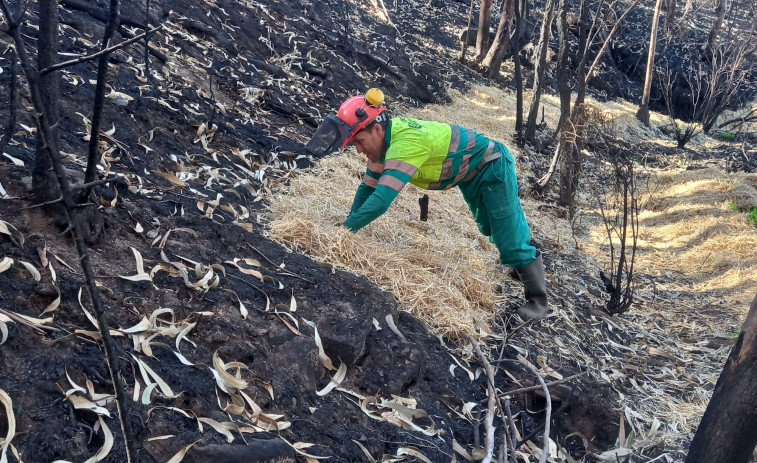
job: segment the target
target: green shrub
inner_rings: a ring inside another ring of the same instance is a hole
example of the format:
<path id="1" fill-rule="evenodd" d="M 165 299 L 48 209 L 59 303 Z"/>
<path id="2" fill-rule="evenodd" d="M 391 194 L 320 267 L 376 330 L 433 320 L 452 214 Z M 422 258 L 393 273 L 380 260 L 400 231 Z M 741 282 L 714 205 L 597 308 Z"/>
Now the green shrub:
<path id="1" fill-rule="evenodd" d="M 731 209 L 735 211 L 744 213 L 748 221 L 752 223 L 757 228 L 757 206 L 747 210 L 739 207 L 733 200 L 729 200 L 728 203 Z"/>
<path id="2" fill-rule="evenodd" d="M 753 207 L 746 215 L 747 215 L 747 219 L 756 227 L 757 227 L 757 207 Z"/>
<path id="3" fill-rule="evenodd" d="M 736 137 L 734 133 L 728 132 L 718 132 L 713 134 L 714 137 L 722 140 L 731 141 L 735 140 Z"/>

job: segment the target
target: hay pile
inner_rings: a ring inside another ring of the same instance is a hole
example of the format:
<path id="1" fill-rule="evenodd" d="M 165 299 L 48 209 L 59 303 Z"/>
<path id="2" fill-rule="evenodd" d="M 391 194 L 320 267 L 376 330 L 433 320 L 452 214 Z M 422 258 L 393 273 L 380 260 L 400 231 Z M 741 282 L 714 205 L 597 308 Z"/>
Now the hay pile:
<path id="1" fill-rule="evenodd" d="M 431 196 L 428 222 L 419 222 L 418 198 L 424 193 L 409 184 L 387 213 L 356 234 L 349 232 L 340 225 L 347 215 L 365 163 L 361 156 L 354 154 L 326 157 L 313 169 L 293 179 L 282 194 L 277 195 L 271 205 L 271 211 L 276 220 L 271 223 L 270 234 L 276 238 L 308 252 L 317 258 L 364 275 L 381 287 L 392 292 L 401 307 L 415 315 L 438 332 L 449 335 L 462 332 L 476 334 L 477 327 L 486 333 L 493 320 L 496 305 L 503 302 L 503 295 L 495 293 L 495 285 L 506 282 L 505 275 L 495 270 L 497 259 L 495 249 L 478 231 L 459 192 L 451 191 Z M 509 292 L 515 293 L 517 288 L 513 282 L 508 282 Z"/>

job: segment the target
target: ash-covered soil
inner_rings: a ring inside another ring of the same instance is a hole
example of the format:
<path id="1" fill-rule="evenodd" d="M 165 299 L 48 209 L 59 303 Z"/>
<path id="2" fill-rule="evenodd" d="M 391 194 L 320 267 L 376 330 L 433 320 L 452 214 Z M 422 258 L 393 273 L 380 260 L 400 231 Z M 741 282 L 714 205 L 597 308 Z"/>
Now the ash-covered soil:
<path id="1" fill-rule="evenodd" d="M 147 75 L 142 44 L 115 52 L 110 61 L 99 173 L 119 176 L 113 183 L 96 187 L 96 206 L 105 219 L 105 233 L 89 251 L 120 359 L 120 379 L 132 400 L 130 419 L 140 451 L 134 461 L 163 462 L 194 442 L 183 461 L 271 461 L 277 458 L 304 461 L 278 435 L 304 452 L 338 462 L 365 461 L 363 446 L 375 459 L 387 454 L 413 461 L 410 447 L 435 463 L 453 461 L 455 442 L 471 453 L 481 405 L 468 412 L 465 403 L 485 401 L 486 381 L 475 363 L 461 357 L 454 340 L 440 339 L 408 315 L 398 311 L 393 297 L 356 275 L 314 261 L 265 238 L 265 193 L 311 163 L 301 147 L 323 115 L 337 107 L 346 96 L 374 85 L 383 88 L 394 108 L 444 101 L 449 88 L 464 88 L 482 78 L 456 62 L 457 32 L 467 21 L 467 2 L 398 1 L 387 22 L 376 7 L 331 1 L 151 2 L 150 24 L 164 26 L 153 38 Z M 9 197 L 0 201 L 0 219 L 10 226 L 0 237 L 0 257 L 14 260 L 0 274 L 0 310 L 35 318 L 54 317 L 41 328 L 13 320 L 0 348 L 0 387 L 11 399 L 16 431 L 12 441 L 23 462 L 83 461 L 114 440 L 106 461 L 127 461 L 113 400 L 105 399 L 107 412 L 76 409 L 67 394 L 88 397 L 113 391 L 102 348 L 86 311 L 91 310 L 72 238 L 55 224 L 50 207 L 38 207 L 30 194 L 35 138 L 27 91 L 21 88 L 17 130 L 0 161 L 0 183 Z M 607 387 L 576 379 L 557 403 L 552 438 L 580 458 L 589 449 L 610 449 L 617 436 L 616 396 Z M 69 176 L 75 182 L 82 181 L 96 67 L 93 60 L 62 70 L 59 133 Z M 60 4 L 60 60 L 96 50 L 104 28 L 104 1 L 64 0 Z M 542 430 L 544 399 L 530 392 L 513 403 L 523 439 Z M 115 42 L 137 34 L 145 18 L 144 3 L 128 0 L 121 4 L 122 26 Z M 318 396 L 338 371 L 326 368 L 309 321 L 315 324 L 326 355 L 347 373 L 339 388 Z M 527 370 L 514 367 L 496 377 L 501 388 L 518 387 L 513 378 L 533 384 Z M 36 8 L 30 8 L 24 31 L 30 51 L 35 47 Z M 8 96 L 10 67 L 8 54 L 0 55 L 3 102 Z M 9 433 L 9 413 L 0 407 L 0 436 Z M 217 379 L 219 360 L 229 368 L 227 382 Z M 228 385 L 235 379 L 244 382 L 244 397 Z M 0 107 L 0 122 L 4 131 L 10 110 Z M 148 277 L 134 282 L 140 260 Z M 587 442 L 565 437 L 577 431 Z M 505 355 L 514 359 L 518 352 L 506 348 Z M 11 41 L 0 34 L 3 50 Z M 109 430 L 98 429 L 99 415 Z M 563 376 L 575 373 L 566 363 Z"/>

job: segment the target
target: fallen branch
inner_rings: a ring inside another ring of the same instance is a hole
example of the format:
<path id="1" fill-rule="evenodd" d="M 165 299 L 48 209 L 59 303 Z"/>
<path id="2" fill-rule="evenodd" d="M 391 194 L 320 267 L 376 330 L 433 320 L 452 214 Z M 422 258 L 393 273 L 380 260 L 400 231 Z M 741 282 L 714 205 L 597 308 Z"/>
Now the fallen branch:
<path id="1" fill-rule="evenodd" d="M 517 450 L 516 444 L 517 444 L 515 424 L 512 414 L 510 403 L 510 397 L 504 397 L 505 405 L 505 413 L 502 415 L 506 415 L 509 429 L 509 433 L 505 433 L 509 447 L 512 449 L 510 456 L 510 463 L 516 463 L 515 451 Z"/>
<path id="2" fill-rule="evenodd" d="M 236 275 L 227 274 L 228 277 L 236 279 L 245 283 L 264 295 L 266 298 L 266 300 L 270 301 L 270 299 L 265 291 L 260 288 L 259 287 L 243 278 L 235 276 Z M 271 313 L 260 309 L 256 308 L 255 309 L 262 313 Z"/>
<path id="3" fill-rule="evenodd" d="M 94 6 L 90 5 L 78 0 L 61 0 L 61 4 L 66 7 L 86 13 L 94 19 L 103 22 L 107 22 L 110 15 L 110 11 Z M 119 19 L 121 24 L 130 27 L 143 28 L 144 24 L 129 18 L 123 17 Z"/>
<path id="4" fill-rule="evenodd" d="M 269 259 L 259 250 L 253 246 L 246 244 L 246 246 L 250 248 L 254 251 L 270 264 L 277 269 L 277 274 L 294 277 L 310 283 L 315 284 L 313 280 L 308 279 L 288 270 L 283 270 L 282 267 L 276 264 Z"/>
<path id="5" fill-rule="evenodd" d="M 43 207 L 54 204 L 59 203 L 63 201 L 63 197 L 61 196 L 54 200 L 49 201 L 42 203 L 29 206 L 22 207 L 21 210 L 27 210 L 36 208 Z"/>
<path id="6" fill-rule="evenodd" d="M 75 191 L 76 190 L 86 189 L 95 186 L 108 183 L 117 179 L 119 176 L 113 176 L 104 179 L 87 183 L 76 185 L 71 186 L 71 189 Z"/>

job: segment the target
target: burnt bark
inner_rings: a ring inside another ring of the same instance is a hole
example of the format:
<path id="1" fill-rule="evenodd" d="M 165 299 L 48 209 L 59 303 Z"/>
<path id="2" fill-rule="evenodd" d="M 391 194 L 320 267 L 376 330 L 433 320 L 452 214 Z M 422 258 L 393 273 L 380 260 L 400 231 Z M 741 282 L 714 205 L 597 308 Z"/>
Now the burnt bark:
<path id="1" fill-rule="evenodd" d="M 486 71 L 487 76 L 492 78 L 498 75 L 501 65 L 510 41 L 510 30 L 513 19 L 513 12 L 515 0 L 504 0 L 503 7 L 495 38 L 488 52 L 482 62 L 482 66 Z"/>
<path id="2" fill-rule="evenodd" d="M 713 50 L 715 46 L 715 43 L 719 34 L 723 24 L 724 18 L 727 8 L 727 0 L 718 0 L 718 6 L 716 10 L 717 16 L 712 28 L 708 36 L 707 47 L 708 49 Z"/>
<path id="3" fill-rule="evenodd" d="M 558 138 L 557 145 L 548 172 L 537 181 L 534 190 L 538 192 L 544 189 L 554 173 L 559 160 L 566 149 L 566 134 L 563 133 L 565 124 L 570 115 L 571 109 L 571 86 L 569 80 L 568 60 L 569 56 L 568 31 L 568 25 L 567 18 L 568 6 L 566 0 L 560 0 L 559 7 L 558 29 L 559 41 L 559 46 L 557 68 L 558 91 L 560 99 L 560 117 L 556 128 L 554 137 Z"/>
<path id="4" fill-rule="evenodd" d="M 546 58 L 554 15 L 555 5 L 555 0 L 548 0 L 543 18 L 541 31 L 537 54 L 537 60 L 534 79 L 533 90 L 524 136 L 525 141 L 533 141 L 536 128 L 536 123 L 541 95 L 544 89 L 545 81 L 544 76 L 546 68 Z"/>
<path id="5" fill-rule="evenodd" d="M 477 63 L 481 62 L 486 54 L 488 49 L 491 8 L 491 0 L 481 0 L 481 4 L 479 12 L 479 23 L 474 61 Z"/>
<path id="6" fill-rule="evenodd" d="M 571 134 L 572 141 L 568 142 L 564 133 L 557 148 L 562 150 L 560 168 L 560 183 L 558 205 L 568 208 L 569 215 L 572 219 L 575 209 L 574 199 L 578 186 L 580 175 L 583 145 L 583 127 L 585 123 L 585 116 L 583 112 L 583 104 L 581 106 L 574 108 L 573 115 L 571 118 L 575 133 Z"/>
<path id="7" fill-rule="evenodd" d="M 474 0 L 470 0 L 470 5 L 468 15 L 468 21 L 467 26 L 465 32 L 465 37 L 461 37 L 461 47 L 459 60 L 463 64 L 467 63 L 466 62 L 465 52 L 469 44 L 470 34 L 472 22 L 473 9 L 474 5 Z"/>
<path id="8" fill-rule="evenodd" d="M 746 463 L 750 458 L 757 442 L 757 295 L 753 301 L 736 343 L 732 350 L 714 389 L 713 394 L 691 444 L 685 463 Z"/>
<path id="9" fill-rule="evenodd" d="M 58 51 L 58 32 L 59 22 L 57 0 L 40 0 L 38 4 L 39 16 L 38 55 L 37 54 L 38 69 L 45 69 L 55 64 Z M 39 82 L 41 97 L 46 109 L 46 116 L 51 126 L 57 123 L 59 116 L 59 74 L 51 73 L 40 77 Z M 56 147 L 58 141 L 57 130 L 53 127 L 53 133 L 55 137 Z M 42 139 L 40 133 L 38 139 Z"/>
<path id="10" fill-rule="evenodd" d="M 516 0 L 514 13 L 515 19 L 515 30 L 513 46 L 514 79 L 516 88 L 516 114 L 515 125 L 516 139 L 519 146 L 523 146 L 524 141 L 522 136 L 523 126 L 523 86 L 522 71 L 520 57 L 520 51 L 521 35 L 525 27 L 525 21 L 523 13 L 527 5 L 527 0 Z"/>
<path id="11" fill-rule="evenodd" d="M 99 162 L 99 137 L 105 97 L 105 89 L 108 66 L 109 53 L 104 53 L 98 58 L 97 77 L 97 81 L 95 91 L 91 124 L 90 137 L 88 148 L 88 158 L 84 182 L 89 183 L 96 180 L 97 171 L 96 168 Z M 107 49 L 110 41 L 120 24 L 120 4 L 119 0 L 111 0 L 108 20 L 105 29 L 100 49 L 101 51 Z M 81 203 L 91 194 L 91 189 L 84 189 L 79 199 Z"/>
<path id="12" fill-rule="evenodd" d="M 569 7 L 566 0 L 559 0 L 559 7 L 558 27 L 559 45 L 557 64 L 557 82 L 560 101 L 560 116 L 556 130 L 556 136 L 560 135 L 562 131 L 564 123 L 570 113 L 571 92 L 570 79 L 568 64 L 569 52 L 567 15 Z"/>
<path id="13" fill-rule="evenodd" d="M 651 28 L 648 55 L 645 73 L 645 80 L 643 94 L 640 106 L 637 112 L 637 117 L 644 125 L 649 126 L 649 104 L 654 67 L 655 51 L 657 40 L 658 21 L 662 2 L 662 0 L 656 0 Z"/>
<path id="14" fill-rule="evenodd" d="M 38 4 L 39 26 L 37 53 L 37 63 L 38 69 L 44 69 L 55 64 L 58 51 L 58 21 L 57 0 L 40 0 Z M 52 163 L 42 137 L 42 133 L 37 130 L 35 156 L 32 179 L 32 188 L 36 202 L 40 203 L 47 202 L 60 197 L 60 191 L 51 170 Z M 59 75 L 56 71 L 39 77 L 38 84 L 40 95 L 45 112 L 45 116 L 51 128 L 50 138 L 46 142 L 59 147 L 59 137 L 57 127 L 59 116 Z M 60 226 L 65 225 L 66 220 L 58 213 L 57 209 L 51 209 L 55 220 Z M 22 51 L 17 50 L 20 57 Z"/>

